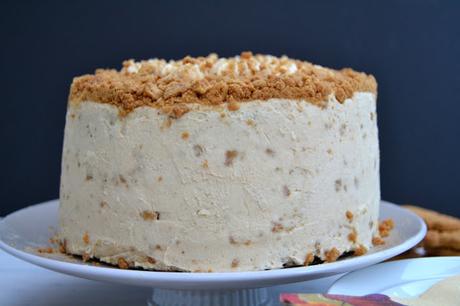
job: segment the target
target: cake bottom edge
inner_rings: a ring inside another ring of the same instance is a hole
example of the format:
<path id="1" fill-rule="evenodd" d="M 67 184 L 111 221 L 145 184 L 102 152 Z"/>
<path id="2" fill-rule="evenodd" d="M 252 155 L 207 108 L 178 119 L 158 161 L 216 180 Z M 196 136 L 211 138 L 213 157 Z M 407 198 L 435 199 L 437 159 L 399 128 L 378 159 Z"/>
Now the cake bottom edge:
<path id="1" fill-rule="evenodd" d="M 209 273 L 214 272 L 251 272 L 290 268 L 297 267 L 305 267 L 338 261 L 347 258 L 361 256 L 367 253 L 373 246 L 358 245 L 354 245 L 349 248 L 340 250 L 334 247 L 320 255 L 316 255 L 315 250 L 309 251 L 304 259 L 299 258 L 295 256 L 284 256 L 280 260 L 280 264 L 266 264 L 259 267 L 251 268 L 235 265 L 229 269 L 220 267 L 216 268 L 211 267 L 206 269 L 187 269 L 172 264 L 168 264 L 149 255 L 144 252 L 136 250 L 133 248 L 122 248 L 114 252 L 114 249 L 105 252 L 101 252 L 96 249 L 69 246 L 65 239 L 59 240 L 59 249 L 60 253 L 80 258 L 82 261 L 92 263 L 96 265 L 104 264 L 122 269 L 128 269 L 163 272 L 183 272 L 194 273 L 205 272 Z"/>

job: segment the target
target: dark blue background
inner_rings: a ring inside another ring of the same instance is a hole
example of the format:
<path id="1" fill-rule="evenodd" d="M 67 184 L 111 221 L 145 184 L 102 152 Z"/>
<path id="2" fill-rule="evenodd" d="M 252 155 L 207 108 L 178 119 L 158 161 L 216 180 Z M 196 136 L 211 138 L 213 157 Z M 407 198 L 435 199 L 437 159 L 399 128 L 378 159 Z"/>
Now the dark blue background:
<path id="1" fill-rule="evenodd" d="M 30 204 L 58 197 L 62 139 L 68 90 L 73 76 L 92 72 L 99 67 L 120 67 L 122 61 L 129 58 L 142 59 L 153 57 L 180 58 L 188 54 L 196 56 L 216 52 L 224 57 L 238 54 L 243 50 L 289 56 L 336 68 L 348 66 L 376 75 L 379 85 L 378 110 L 381 146 L 381 182 L 383 199 L 399 203 L 413 203 L 460 216 L 460 174 L 460 1 L 368 1 L 338 1 L 203 1 L 197 2 L 155 1 L 50 2 L 38 1 L 34 3 L 4 2 L 0 5 L 0 94 L 0 159 L 1 163 L 0 186 L 0 216 Z"/>

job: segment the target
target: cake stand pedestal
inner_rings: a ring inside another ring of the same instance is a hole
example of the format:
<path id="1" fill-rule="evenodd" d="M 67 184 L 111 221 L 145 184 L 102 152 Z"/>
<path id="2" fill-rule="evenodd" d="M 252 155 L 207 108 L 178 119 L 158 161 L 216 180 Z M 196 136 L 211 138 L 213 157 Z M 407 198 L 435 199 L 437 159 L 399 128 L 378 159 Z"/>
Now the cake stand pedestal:
<path id="1" fill-rule="evenodd" d="M 160 289 L 154 289 L 151 298 L 146 302 L 150 306 L 181 306 L 185 305 L 196 306 L 209 306 L 213 305 L 226 306 L 241 306 L 245 305 L 258 306 L 264 306 L 279 305 L 270 296 L 267 288 L 257 288 L 255 289 L 220 290 L 182 290 Z"/>

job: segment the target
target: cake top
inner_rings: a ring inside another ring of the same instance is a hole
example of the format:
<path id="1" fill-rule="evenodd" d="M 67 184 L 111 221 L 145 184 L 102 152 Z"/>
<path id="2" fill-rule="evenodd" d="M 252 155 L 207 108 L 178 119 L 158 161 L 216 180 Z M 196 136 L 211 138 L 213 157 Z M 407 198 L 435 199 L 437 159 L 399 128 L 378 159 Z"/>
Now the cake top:
<path id="1" fill-rule="evenodd" d="M 334 95 L 339 102 L 351 98 L 354 92 L 371 92 L 376 93 L 377 85 L 374 77 L 348 68 L 336 70 L 326 68 L 304 61 L 291 59 L 285 56 L 279 57 L 267 55 L 254 55 L 250 52 L 244 52 L 239 56 L 228 58 L 219 58 L 215 53 L 205 57 L 186 57 L 178 61 L 171 60 L 153 59 L 137 62 L 130 60 L 124 62 L 122 70 L 99 69 L 92 75 L 84 75 L 73 79 L 69 99 L 71 103 L 90 100 L 95 102 L 108 103 L 118 106 L 123 115 L 140 106 L 150 106 L 159 108 L 174 116 L 179 117 L 189 109 L 187 105 L 194 103 L 209 105 L 227 104 L 230 109 L 235 109 L 234 103 L 255 100 L 267 100 L 272 98 L 302 100 L 319 105 L 324 105 L 330 95 Z"/>

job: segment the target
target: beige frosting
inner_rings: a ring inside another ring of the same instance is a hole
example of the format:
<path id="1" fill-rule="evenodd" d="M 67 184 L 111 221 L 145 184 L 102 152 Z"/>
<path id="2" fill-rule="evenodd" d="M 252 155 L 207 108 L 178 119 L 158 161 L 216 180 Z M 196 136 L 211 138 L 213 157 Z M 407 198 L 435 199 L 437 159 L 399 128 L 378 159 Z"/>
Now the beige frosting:
<path id="1" fill-rule="evenodd" d="M 372 239 L 376 232 L 380 197 L 379 176 L 379 154 L 375 94 L 359 92 L 339 104 L 332 95 L 323 108 L 308 102 L 276 99 L 243 103 L 238 110 L 231 111 L 223 107 L 192 104 L 192 110 L 173 122 L 167 115 L 152 107 L 138 107 L 124 117 L 119 117 L 117 106 L 88 101 L 69 105 L 66 122 L 62 167 L 60 221 L 60 238 L 65 239 L 68 252 L 97 258 L 105 262 L 151 269 L 197 271 L 235 271 L 268 269 L 303 263 L 312 254 L 324 259 L 331 257 L 331 250 L 337 250 L 339 254 L 359 247 L 370 248 Z M 125 69 L 136 69 L 134 63 Z"/>

